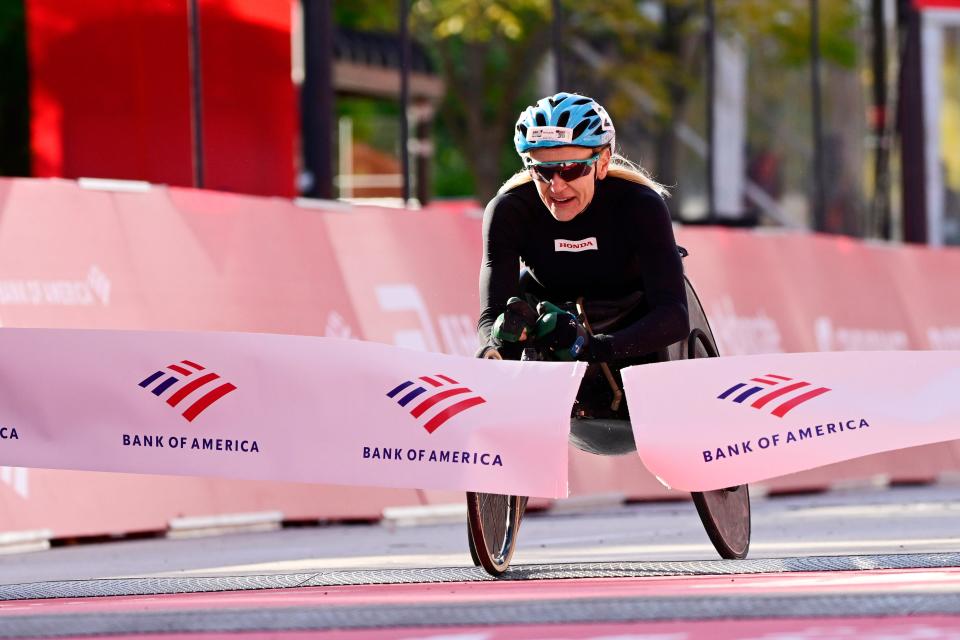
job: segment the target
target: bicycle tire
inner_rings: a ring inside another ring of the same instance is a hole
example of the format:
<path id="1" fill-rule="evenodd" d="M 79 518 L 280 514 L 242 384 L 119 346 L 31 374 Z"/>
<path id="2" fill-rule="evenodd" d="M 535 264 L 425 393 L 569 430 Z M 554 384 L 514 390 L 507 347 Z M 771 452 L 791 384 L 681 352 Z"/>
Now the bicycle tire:
<path id="1" fill-rule="evenodd" d="M 527 501 L 527 497 L 475 492 L 467 492 L 468 519 L 470 538 L 476 555 L 476 559 L 486 572 L 495 577 L 502 575 L 508 568 L 516 547 L 518 530 Z"/>
<path id="2" fill-rule="evenodd" d="M 751 532 L 751 515 L 748 485 L 739 485 L 735 487 L 704 492 L 692 492 L 692 497 L 701 521 L 712 544 L 723 559 L 743 559 L 748 555 Z M 695 328 L 689 335 L 687 357 L 691 359 L 699 357 L 717 357 L 717 350 L 710 336 L 700 328 Z"/>

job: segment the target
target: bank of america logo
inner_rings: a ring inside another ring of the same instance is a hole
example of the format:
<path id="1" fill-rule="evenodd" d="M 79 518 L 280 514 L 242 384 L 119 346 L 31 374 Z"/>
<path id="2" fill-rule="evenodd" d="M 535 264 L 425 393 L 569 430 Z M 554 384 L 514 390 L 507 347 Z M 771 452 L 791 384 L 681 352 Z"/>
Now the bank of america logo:
<path id="1" fill-rule="evenodd" d="M 460 413 L 485 402 L 485 399 L 450 377 L 440 374 L 404 381 L 387 393 L 387 397 L 395 399 L 398 405 L 405 408 L 410 407 L 409 413 L 415 418 L 424 420 L 423 426 L 428 433 L 432 433 L 454 416 Z"/>
<path id="2" fill-rule="evenodd" d="M 759 377 L 753 378 L 749 382 L 736 384 L 719 395 L 718 399 L 725 400 L 729 399 L 737 403 L 743 403 L 751 399 L 750 406 L 757 409 L 765 409 L 772 404 L 771 414 L 782 418 L 790 411 L 798 406 L 832 390 L 824 387 L 815 387 L 808 382 L 774 374 L 767 374 Z"/>
<path id="3" fill-rule="evenodd" d="M 192 421 L 204 411 L 224 396 L 237 389 L 230 382 L 223 382 L 218 374 L 206 371 L 205 367 L 189 360 L 183 360 L 179 363 L 168 365 L 165 370 L 157 371 L 139 383 L 140 388 L 148 389 L 155 395 L 160 397 L 170 390 L 170 395 L 165 400 L 170 407 L 177 407 L 187 399 L 188 403 L 181 415 L 188 421 Z M 220 379 L 222 384 L 213 384 Z"/>

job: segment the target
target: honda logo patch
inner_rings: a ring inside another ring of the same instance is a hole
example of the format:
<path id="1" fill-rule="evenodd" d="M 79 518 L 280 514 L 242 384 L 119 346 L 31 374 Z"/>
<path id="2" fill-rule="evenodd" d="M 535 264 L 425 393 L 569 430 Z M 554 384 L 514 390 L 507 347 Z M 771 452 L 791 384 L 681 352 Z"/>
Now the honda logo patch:
<path id="1" fill-rule="evenodd" d="M 573 240 L 555 239 L 555 251 L 559 252 L 563 251 L 568 252 L 578 252 L 592 250 L 598 250 L 597 240 L 595 236 L 578 240 Z"/>

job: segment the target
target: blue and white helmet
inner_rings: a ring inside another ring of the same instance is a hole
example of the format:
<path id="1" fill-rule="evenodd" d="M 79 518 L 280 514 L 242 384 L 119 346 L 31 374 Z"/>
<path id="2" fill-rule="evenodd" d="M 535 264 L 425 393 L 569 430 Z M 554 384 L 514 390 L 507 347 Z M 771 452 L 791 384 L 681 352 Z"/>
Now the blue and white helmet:
<path id="1" fill-rule="evenodd" d="M 611 119 L 604 108 L 593 99 L 582 95 L 562 92 L 550 97 L 542 98 L 534 105 L 524 110 L 516 123 L 514 141 L 517 152 L 522 155 L 533 149 L 572 145 L 595 148 L 609 144 L 612 148 L 615 142 L 615 130 Z"/>

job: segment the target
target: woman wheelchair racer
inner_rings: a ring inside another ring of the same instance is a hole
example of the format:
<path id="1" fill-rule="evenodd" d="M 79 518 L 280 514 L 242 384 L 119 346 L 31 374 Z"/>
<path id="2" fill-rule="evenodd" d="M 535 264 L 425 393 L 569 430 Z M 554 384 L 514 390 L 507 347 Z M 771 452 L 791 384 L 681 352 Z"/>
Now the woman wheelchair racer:
<path id="1" fill-rule="evenodd" d="M 669 345 L 687 337 L 689 325 L 683 270 L 664 197 L 667 190 L 615 151 L 615 128 L 605 109 L 589 97 L 565 92 L 544 98 L 522 112 L 516 124 L 513 143 L 526 168 L 508 180 L 486 207 L 483 224 L 483 259 L 480 276 L 481 311 L 478 326 L 481 343 L 480 356 L 518 359 L 524 347 L 533 346 L 554 359 L 607 363 L 614 369 L 659 359 L 656 355 Z M 577 400 L 589 415 L 602 417 L 611 391 L 595 366 L 589 368 Z M 592 336 L 581 324 L 571 303 L 580 299 L 596 332 Z M 521 260 L 525 270 L 518 280 Z"/>

